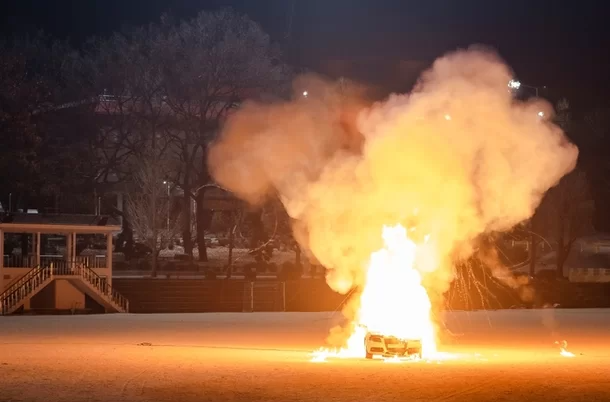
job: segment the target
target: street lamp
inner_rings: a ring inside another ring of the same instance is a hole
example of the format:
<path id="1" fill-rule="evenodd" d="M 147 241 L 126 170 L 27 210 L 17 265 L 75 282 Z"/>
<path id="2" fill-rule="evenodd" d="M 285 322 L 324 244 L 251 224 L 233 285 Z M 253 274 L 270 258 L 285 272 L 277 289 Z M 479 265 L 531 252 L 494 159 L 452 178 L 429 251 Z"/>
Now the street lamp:
<path id="1" fill-rule="evenodd" d="M 536 97 L 539 97 L 539 89 L 546 89 L 546 86 L 538 87 L 526 85 L 521 83 L 519 80 L 511 79 L 508 83 L 508 87 L 512 90 L 518 91 L 521 87 L 530 88 L 530 89 L 534 89 L 536 94 Z"/>
<path id="2" fill-rule="evenodd" d="M 520 88 L 521 84 L 518 80 L 511 79 L 508 83 L 508 87 L 511 89 L 517 90 Z"/>

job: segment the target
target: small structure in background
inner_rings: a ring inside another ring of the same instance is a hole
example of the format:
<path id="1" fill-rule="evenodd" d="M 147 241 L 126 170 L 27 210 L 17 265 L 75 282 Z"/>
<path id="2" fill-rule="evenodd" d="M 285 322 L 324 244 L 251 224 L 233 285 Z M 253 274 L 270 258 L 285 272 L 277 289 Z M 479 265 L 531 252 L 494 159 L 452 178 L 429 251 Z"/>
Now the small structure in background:
<path id="1" fill-rule="evenodd" d="M 111 312 L 128 312 L 128 301 L 112 288 L 112 268 L 113 234 L 121 230 L 120 225 L 110 217 L 94 215 L 36 214 L 5 214 L 0 222 L 0 253 L 3 257 L 0 261 L 0 313 L 4 315 L 28 310 L 65 311 L 88 310 Z M 77 250 L 83 242 L 93 242 L 100 239 L 105 244 L 104 251 L 97 255 L 80 256 Z"/>

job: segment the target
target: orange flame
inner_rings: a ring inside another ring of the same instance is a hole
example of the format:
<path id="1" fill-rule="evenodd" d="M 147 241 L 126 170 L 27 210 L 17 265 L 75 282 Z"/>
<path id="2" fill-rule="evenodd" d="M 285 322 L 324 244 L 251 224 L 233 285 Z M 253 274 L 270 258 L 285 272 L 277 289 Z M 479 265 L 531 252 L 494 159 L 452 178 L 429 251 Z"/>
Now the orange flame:
<path id="1" fill-rule="evenodd" d="M 365 336 L 368 331 L 383 335 L 394 336 L 401 339 L 420 340 L 422 344 L 422 358 L 430 358 L 437 352 L 434 323 L 431 318 L 431 303 L 427 292 L 422 283 L 422 276 L 417 267 L 417 259 L 430 257 L 422 254 L 422 250 L 430 251 L 430 248 L 422 248 L 409 238 L 406 230 L 401 224 L 392 227 L 384 226 L 383 233 L 384 247 L 371 255 L 365 277 L 365 284 L 361 293 L 359 309 L 353 323 L 354 330 L 343 348 L 333 351 L 322 349 L 314 353 L 311 361 L 323 361 L 328 357 L 364 357 L 366 352 L 364 342 Z"/>
<path id="2" fill-rule="evenodd" d="M 564 340 L 560 342 L 554 342 L 559 346 L 560 350 L 560 355 L 566 357 L 575 357 L 575 355 L 567 350 L 567 341 Z"/>

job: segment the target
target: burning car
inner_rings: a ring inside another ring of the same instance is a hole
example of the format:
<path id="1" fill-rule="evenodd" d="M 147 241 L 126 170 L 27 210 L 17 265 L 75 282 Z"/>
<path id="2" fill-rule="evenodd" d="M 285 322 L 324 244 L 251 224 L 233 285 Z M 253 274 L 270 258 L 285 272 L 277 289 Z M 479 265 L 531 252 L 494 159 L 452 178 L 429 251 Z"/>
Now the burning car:
<path id="1" fill-rule="evenodd" d="M 395 337 L 372 333 L 367 333 L 364 340 L 366 352 L 366 358 L 372 360 L 373 356 L 390 357 L 417 357 L 421 359 L 422 355 L 422 344 L 421 340 L 408 340 Z"/>

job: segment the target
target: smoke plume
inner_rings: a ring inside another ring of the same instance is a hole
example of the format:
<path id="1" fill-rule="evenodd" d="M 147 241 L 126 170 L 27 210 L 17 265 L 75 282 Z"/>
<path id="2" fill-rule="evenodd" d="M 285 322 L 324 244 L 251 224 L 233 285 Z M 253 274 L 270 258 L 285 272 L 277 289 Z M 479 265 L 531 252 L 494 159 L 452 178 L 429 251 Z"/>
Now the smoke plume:
<path id="1" fill-rule="evenodd" d="M 290 216 L 297 221 L 296 238 L 328 270 L 327 281 L 334 290 L 344 293 L 361 283 L 370 254 L 382 246 L 381 227 L 402 223 L 416 242 L 429 234 L 429 240 L 423 247 L 417 268 L 424 273 L 427 286 L 438 293 L 444 292 L 453 278 L 452 259 L 470 256 L 474 239 L 482 233 L 507 230 L 532 215 L 545 192 L 575 167 L 578 151 L 550 119 L 552 107 L 542 99 L 524 103 L 514 99 L 506 84 L 512 77 L 510 69 L 493 52 L 477 48 L 450 53 L 435 61 L 410 94 L 390 96 L 387 100 L 365 107 L 358 95 L 321 80 L 309 78 L 297 83 L 295 91 L 299 96 L 307 87 L 308 97 L 298 96 L 291 102 L 270 105 L 249 103 L 231 117 L 209 155 L 210 169 L 218 183 L 249 202 L 260 203 L 271 193 L 278 193 Z"/>

